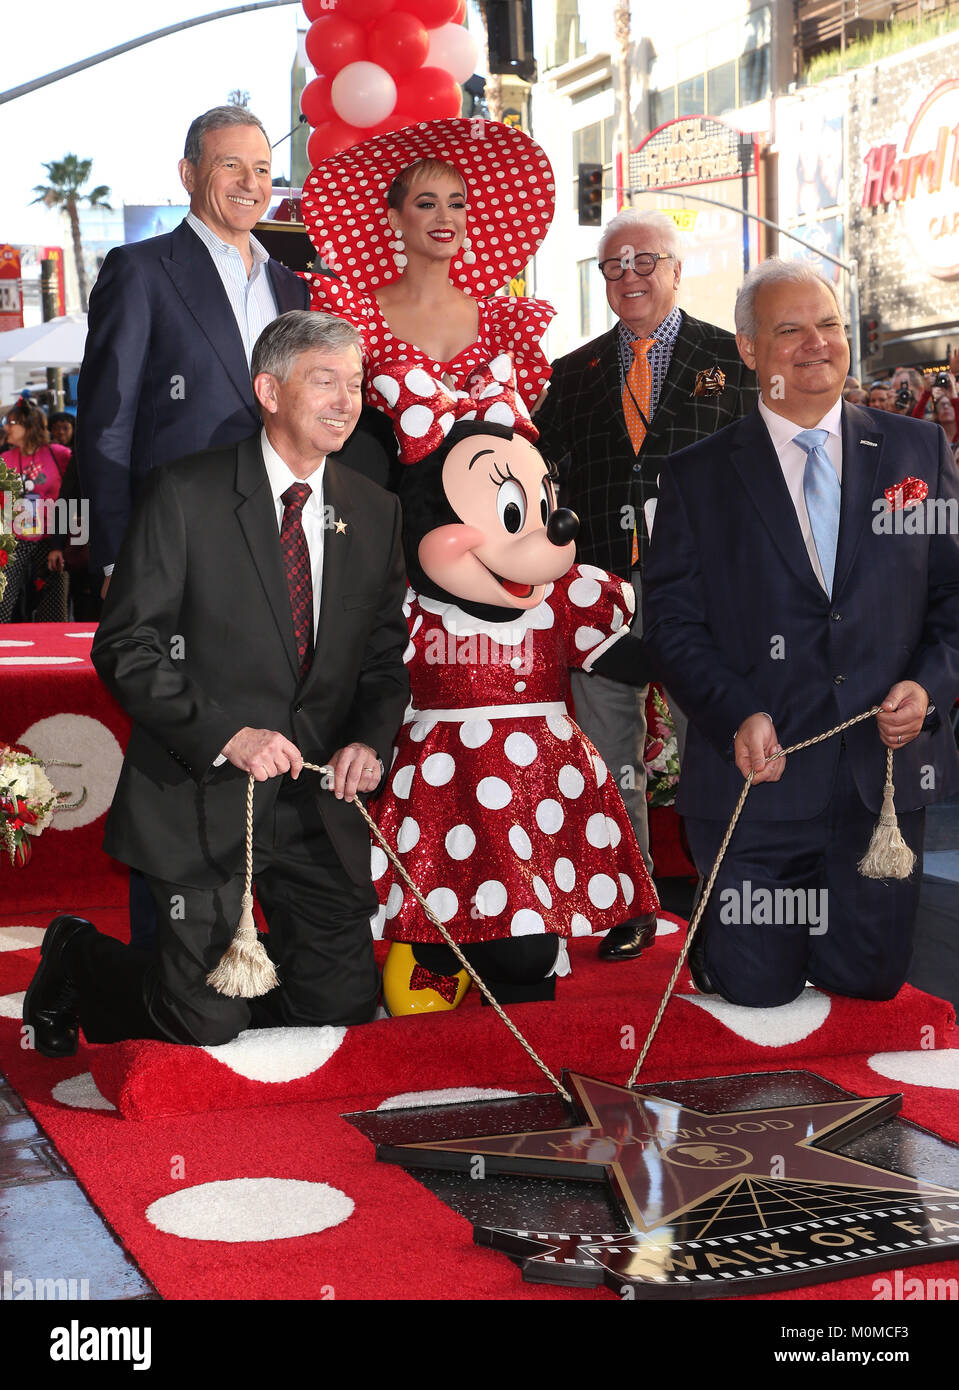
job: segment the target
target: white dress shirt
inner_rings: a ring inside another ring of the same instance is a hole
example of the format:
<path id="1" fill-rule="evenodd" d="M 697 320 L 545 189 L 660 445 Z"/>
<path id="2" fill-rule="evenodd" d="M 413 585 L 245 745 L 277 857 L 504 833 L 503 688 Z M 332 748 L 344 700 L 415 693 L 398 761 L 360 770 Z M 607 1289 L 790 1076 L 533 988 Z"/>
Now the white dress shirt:
<path id="1" fill-rule="evenodd" d="M 322 574 L 325 538 L 323 492 L 323 481 L 325 470 L 325 460 L 314 473 L 305 479 L 297 478 L 272 446 L 263 427 L 260 438 L 263 456 L 276 512 L 278 531 L 281 531 L 285 506 L 281 499 L 283 494 L 293 483 L 304 482 L 311 488 L 311 495 L 302 509 L 302 524 L 310 557 L 313 593 L 313 634 L 315 642 L 319 619 L 322 585 Z"/>
<path id="2" fill-rule="evenodd" d="M 758 407 L 778 457 L 783 476 L 794 507 L 810 562 L 820 585 L 826 589 L 804 497 L 803 482 L 807 453 L 793 439 L 807 427 L 795 423 L 771 411 L 760 396 Z M 814 428 L 826 430 L 828 435 L 824 449 L 842 483 L 841 399 L 822 418 Z"/>
<path id="3" fill-rule="evenodd" d="M 277 304 L 267 270 L 268 252 L 251 233 L 249 243 L 253 261 L 252 269 L 248 275 L 242 255 L 236 247 L 223 240 L 190 211 L 185 220 L 204 244 L 223 284 L 242 340 L 248 365 L 251 361 L 253 348 L 261 331 L 278 316 Z"/>

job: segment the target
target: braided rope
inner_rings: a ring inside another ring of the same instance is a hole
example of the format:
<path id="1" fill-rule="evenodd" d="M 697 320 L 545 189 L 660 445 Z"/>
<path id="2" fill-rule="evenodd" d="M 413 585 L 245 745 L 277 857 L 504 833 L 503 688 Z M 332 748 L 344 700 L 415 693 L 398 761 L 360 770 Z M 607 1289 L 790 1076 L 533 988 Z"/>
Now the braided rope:
<path id="1" fill-rule="evenodd" d="M 246 802 L 245 866 L 244 892 L 241 901 L 242 906 L 252 908 L 253 899 L 252 890 L 253 866 L 253 805 L 255 778 L 251 772 L 248 778 Z"/>
<path id="2" fill-rule="evenodd" d="M 371 832 L 446 944 L 519 1044 L 564 1100 L 572 1104 L 572 1098 L 517 1027 L 507 1015 L 429 905 L 359 799 L 353 801 Z M 651 1047 L 699 926 L 717 876 L 753 782 L 754 773 L 750 770 L 723 839 L 714 864 L 693 915 L 675 968 L 667 985 L 654 1019 L 627 1084 L 633 1086 Z M 252 909 L 253 845 L 253 801 L 255 777 L 249 774 L 246 803 L 246 855 L 243 905 Z M 824 741 L 877 714 L 881 706 L 874 707 L 835 726 L 822 734 L 799 742 L 774 754 L 766 760 L 767 764 Z M 303 761 L 304 769 L 332 777 L 332 768 Z M 887 781 L 891 781 L 892 763 L 891 750 L 887 750 Z"/>
<path id="3" fill-rule="evenodd" d="M 384 850 L 396 870 L 414 895 L 427 916 L 473 981 L 517 1041 L 566 1102 L 572 1103 L 572 1098 L 503 1009 L 428 904 L 357 796 L 353 803 L 360 812 L 371 832 Z M 249 778 L 247 801 L 247 890 L 249 890 L 252 874 L 252 792 L 254 777 Z M 323 774 L 331 774 L 333 769 L 304 761 L 303 768 Z"/>
<path id="4" fill-rule="evenodd" d="M 633 1086 L 658 1030 L 661 1020 L 680 974 L 707 904 L 716 878 L 752 784 L 754 773 L 750 771 L 719 850 L 717 857 L 689 925 L 686 937 L 673 973 L 668 983 L 650 1030 L 627 1084 Z M 860 722 L 876 715 L 882 707 L 877 705 L 821 734 L 795 744 L 774 754 L 765 761 L 769 763 L 824 741 Z M 891 749 L 889 754 L 887 775 L 891 777 Z"/>

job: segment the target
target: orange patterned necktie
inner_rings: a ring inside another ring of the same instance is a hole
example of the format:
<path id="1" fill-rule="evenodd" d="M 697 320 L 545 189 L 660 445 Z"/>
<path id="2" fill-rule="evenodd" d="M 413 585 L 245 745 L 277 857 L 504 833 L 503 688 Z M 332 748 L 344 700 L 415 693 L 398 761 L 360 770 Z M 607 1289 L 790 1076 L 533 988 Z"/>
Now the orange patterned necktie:
<path id="1" fill-rule="evenodd" d="M 622 398 L 625 421 L 634 452 L 638 454 L 644 440 L 651 409 L 651 372 L 647 354 L 656 339 L 635 339 L 631 345 L 634 356 L 623 389 Z M 632 544 L 631 566 L 635 567 L 639 558 L 638 535 L 634 525 Z"/>

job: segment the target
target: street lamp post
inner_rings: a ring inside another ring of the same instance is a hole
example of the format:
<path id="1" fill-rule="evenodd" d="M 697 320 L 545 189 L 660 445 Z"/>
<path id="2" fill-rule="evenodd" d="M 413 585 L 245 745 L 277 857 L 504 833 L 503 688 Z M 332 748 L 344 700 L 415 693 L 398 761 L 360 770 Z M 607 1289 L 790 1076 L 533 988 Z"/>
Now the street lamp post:
<path id="1" fill-rule="evenodd" d="M 42 77 L 36 78 L 0 94 L 0 105 L 11 101 L 136 48 L 187 29 L 215 20 L 283 5 L 298 4 L 301 0 L 250 0 L 250 3 L 241 4 L 198 17 L 181 21 L 146 35 L 125 42 L 101 53 L 59 69 Z"/>

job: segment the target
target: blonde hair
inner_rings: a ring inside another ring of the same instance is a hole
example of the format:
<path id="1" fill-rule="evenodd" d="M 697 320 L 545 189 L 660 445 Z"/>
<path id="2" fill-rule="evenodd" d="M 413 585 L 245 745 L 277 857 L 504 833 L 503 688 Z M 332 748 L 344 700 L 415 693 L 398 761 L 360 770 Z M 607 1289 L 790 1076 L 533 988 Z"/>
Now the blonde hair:
<path id="1" fill-rule="evenodd" d="M 414 162 L 399 172 L 391 184 L 387 194 L 387 207 L 400 211 L 411 188 L 424 179 L 435 176 L 452 176 L 463 182 L 464 196 L 468 195 L 466 181 L 460 170 L 453 164 L 437 159 L 423 159 Z"/>

